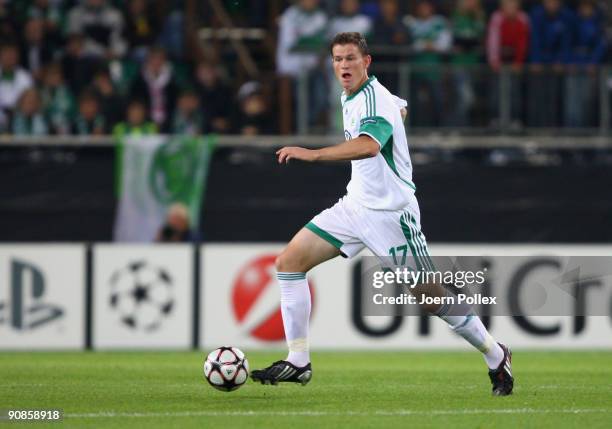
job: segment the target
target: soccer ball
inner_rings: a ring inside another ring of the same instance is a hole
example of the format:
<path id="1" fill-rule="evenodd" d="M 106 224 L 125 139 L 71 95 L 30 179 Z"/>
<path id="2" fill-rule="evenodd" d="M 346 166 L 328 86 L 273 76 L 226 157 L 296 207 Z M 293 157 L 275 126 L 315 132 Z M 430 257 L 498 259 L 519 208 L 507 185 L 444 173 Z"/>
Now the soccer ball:
<path id="1" fill-rule="evenodd" d="M 235 347 L 221 347 L 208 354 L 206 361 L 204 363 L 204 376 L 211 386 L 219 390 L 227 392 L 235 390 L 242 386 L 247 381 L 249 370 L 249 364 L 243 352 Z"/>

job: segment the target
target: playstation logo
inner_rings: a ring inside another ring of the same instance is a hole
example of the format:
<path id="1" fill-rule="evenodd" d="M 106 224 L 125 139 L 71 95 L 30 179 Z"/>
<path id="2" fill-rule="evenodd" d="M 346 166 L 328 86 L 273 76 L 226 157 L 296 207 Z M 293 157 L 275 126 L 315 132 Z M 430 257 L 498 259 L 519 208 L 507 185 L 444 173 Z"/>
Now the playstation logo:
<path id="1" fill-rule="evenodd" d="M 62 316 L 64 312 L 60 307 L 43 302 L 43 297 L 45 290 L 45 280 L 43 274 L 36 266 L 13 258 L 10 265 L 10 294 L 7 301 L 0 301 L 0 325 L 8 322 L 15 330 L 31 330 L 48 323 Z"/>

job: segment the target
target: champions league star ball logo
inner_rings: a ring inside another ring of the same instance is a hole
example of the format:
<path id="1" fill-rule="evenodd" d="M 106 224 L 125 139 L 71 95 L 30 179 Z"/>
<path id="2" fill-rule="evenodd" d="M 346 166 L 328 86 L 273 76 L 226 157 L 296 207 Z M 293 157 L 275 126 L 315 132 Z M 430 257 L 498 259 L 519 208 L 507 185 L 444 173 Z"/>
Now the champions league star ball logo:
<path id="1" fill-rule="evenodd" d="M 165 318 L 173 311 L 174 301 L 172 294 L 172 278 L 165 269 L 152 266 L 144 261 L 130 263 L 127 267 L 115 271 L 111 277 L 110 282 L 111 294 L 109 304 L 119 315 L 121 323 L 132 329 L 148 332 L 157 330 Z"/>
<path id="2" fill-rule="evenodd" d="M 248 262 L 238 274 L 234 281 L 231 299 L 235 318 L 241 326 L 244 332 L 260 340 L 267 341 L 279 341 L 284 339 L 284 333 L 280 302 L 280 294 L 278 284 L 276 279 L 275 262 L 277 255 L 264 255 Z M 314 287 L 310 280 L 309 285 L 312 303 L 311 317 L 314 309 Z"/>

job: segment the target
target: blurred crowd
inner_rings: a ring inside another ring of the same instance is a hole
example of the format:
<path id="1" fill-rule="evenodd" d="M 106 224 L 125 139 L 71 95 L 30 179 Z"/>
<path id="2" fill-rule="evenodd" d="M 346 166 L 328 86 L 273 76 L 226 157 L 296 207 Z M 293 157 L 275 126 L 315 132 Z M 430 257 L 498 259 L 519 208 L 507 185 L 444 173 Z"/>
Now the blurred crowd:
<path id="1" fill-rule="evenodd" d="M 398 94 L 410 99 L 412 109 L 411 123 L 420 126 L 466 126 L 471 124 L 479 94 L 487 94 L 484 106 L 492 123 L 499 121 L 501 89 L 509 103 L 507 117 L 515 124 L 539 127 L 593 127 L 597 123 L 598 94 L 601 89 L 600 66 L 609 63 L 612 34 L 610 1 L 585 0 L 420 0 L 405 2 L 397 0 L 360 1 L 356 0 L 338 0 L 331 9 L 337 12 L 329 16 L 329 4 L 316 0 L 300 0 L 281 15 L 277 56 L 278 71 L 296 78 L 305 71 L 309 72 L 310 89 L 311 123 L 316 123 L 319 114 L 328 108 L 328 100 L 319 96 L 331 79 L 320 63 L 314 47 L 340 31 L 358 31 L 366 35 L 374 57 L 372 69 L 389 89 L 395 92 L 402 90 L 398 68 L 377 70 L 377 63 L 406 64 L 410 69 L 409 93 Z M 504 82 L 500 82 L 500 73 L 503 69 Z"/>
<path id="2" fill-rule="evenodd" d="M 316 123 L 329 112 L 331 79 L 326 48 L 331 36 L 342 31 L 358 31 L 366 34 L 377 61 L 405 62 L 412 67 L 410 94 L 401 94 L 417 107 L 411 119 L 417 124 L 462 126 L 469 123 L 478 93 L 486 92 L 490 110 L 497 111 L 500 96 L 499 70 L 510 70 L 508 82 L 511 118 L 535 126 L 557 125 L 560 117 L 566 126 L 591 126 L 597 114 L 598 67 L 610 60 L 610 2 L 594 0 L 382 0 L 301 0 L 280 3 L 279 15 L 266 24 L 266 2 L 224 1 L 231 15 L 233 6 L 243 3 L 252 8 L 247 25 L 266 27 L 277 40 L 275 52 L 276 75 L 293 79 L 294 101 L 298 95 L 297 76 L 308 74 L 309 123 Z M 252 135 L 278 133 L 278 115 L 273 113 L 272 91 L 264 81 L 228 79 L 225 61 L 201 60 L 185 52 L 185 2 L 140 0 L 0 0 L 0 134 L 25 135 L 84 135 L 168 133 L 195 135 L 208 132 Z M 397 73 L 385 76 L 384 83 L 394 90 L 399 90 Z M 484 80 L 472 71 L 474 66 L 487 67 L 490 72 Z M 452 74 L 441 76 L 439 65 L 453 64 Z M 445 90 L 454 93 L 452 107 L 445 106 Z M 525 93 L 542 103 L 525 103 Z"/>
<path id="3" fill-rule="evenodd" d="M 185 54 L 184 1 L 116 0 L 0 0 L 0 134 L 25 135 L 114 135 L 162 133 L 195 135 L 207 132 L 249 134 L 272 133 L 261 86 L 254 81 L 234 89 L 225 81 L 219 64 L 206 60 L 195 61 Z"/>

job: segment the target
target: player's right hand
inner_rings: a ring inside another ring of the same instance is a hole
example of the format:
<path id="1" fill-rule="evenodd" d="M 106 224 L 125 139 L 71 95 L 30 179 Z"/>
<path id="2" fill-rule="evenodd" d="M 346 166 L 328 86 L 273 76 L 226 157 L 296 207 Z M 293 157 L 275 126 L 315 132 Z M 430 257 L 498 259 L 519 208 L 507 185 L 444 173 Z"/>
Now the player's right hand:
<path id="1" fill-rule="evenodd" d="M 278 157 L 278 163 L 288 163 L 292 159 L 296 159 L 311 162 L 316 160 L 315 151 L 313 150 L 307 149 L 300 147 L 284 147 L 279 150 L 275 153 Z"/>

